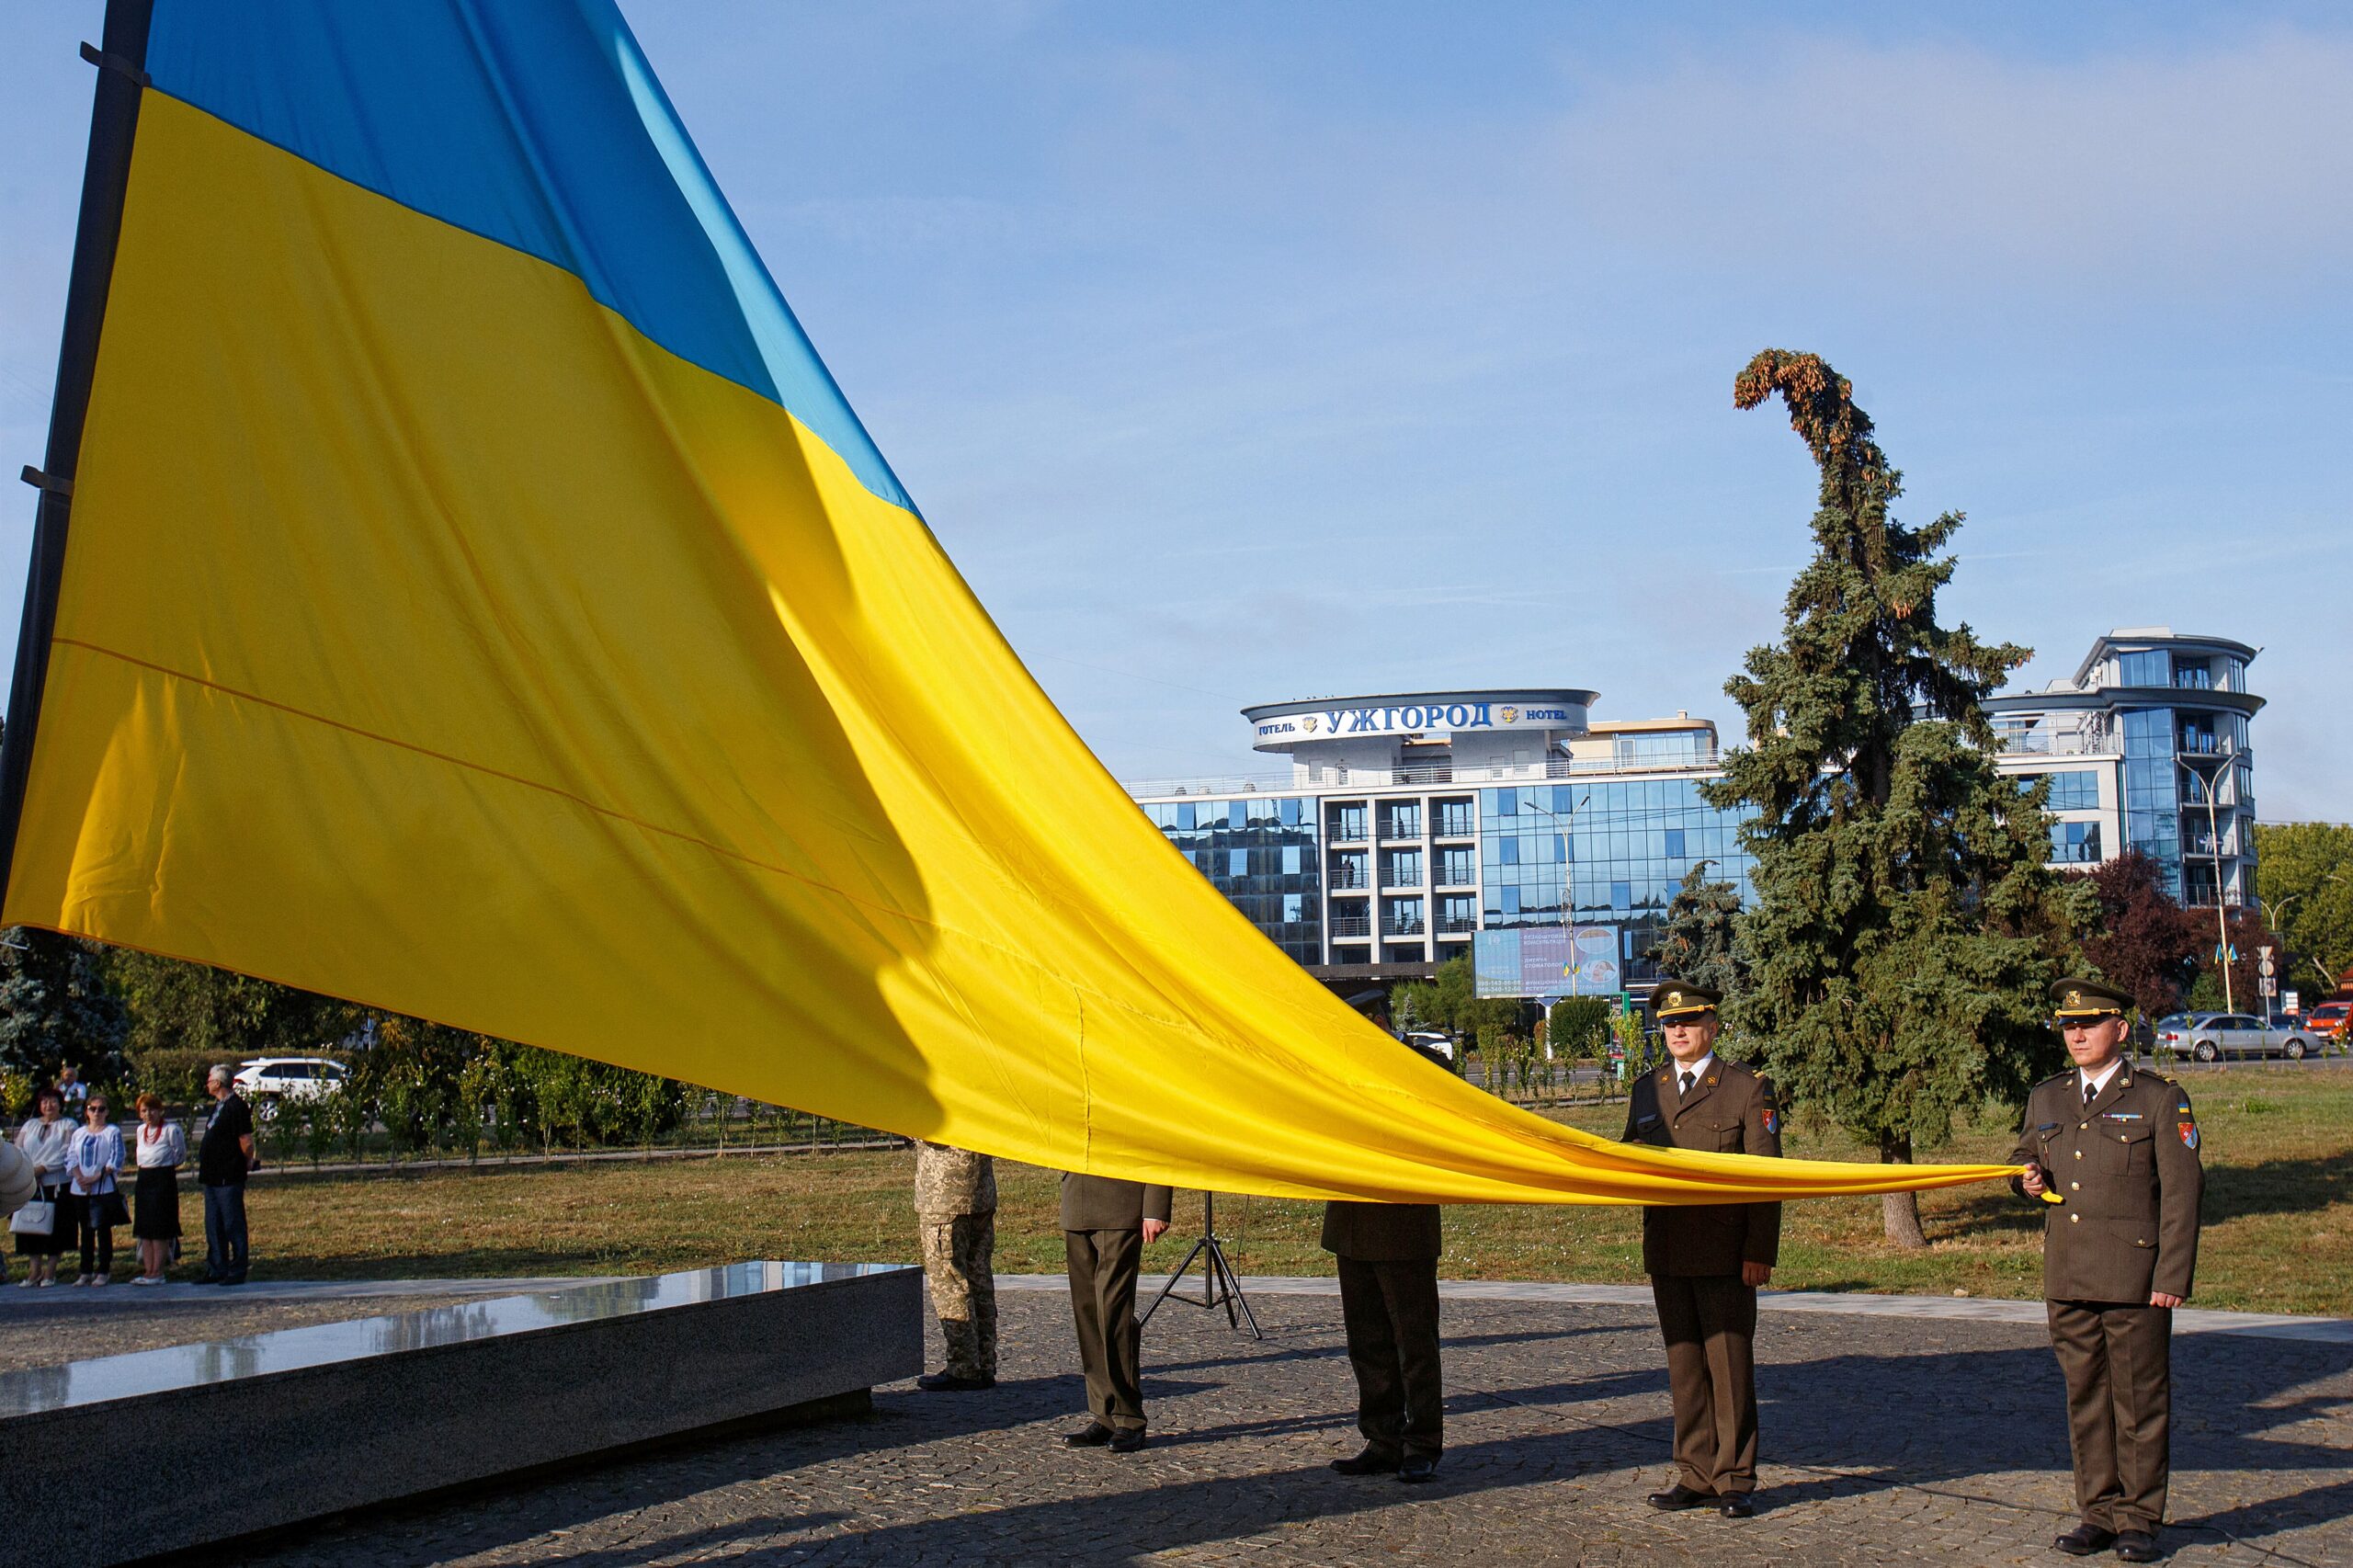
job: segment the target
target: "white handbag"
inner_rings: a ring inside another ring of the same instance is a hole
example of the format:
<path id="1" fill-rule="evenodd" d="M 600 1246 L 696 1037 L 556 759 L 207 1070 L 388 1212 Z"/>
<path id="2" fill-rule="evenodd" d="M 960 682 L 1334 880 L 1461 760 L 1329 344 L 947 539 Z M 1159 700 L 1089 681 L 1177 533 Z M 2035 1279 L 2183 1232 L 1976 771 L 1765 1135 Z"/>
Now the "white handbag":
<path id="1" fill-rule="evenodd" d="M 23 1204 L 9 1219 L 9 1229 L 12 1233 L 47 1237 L 53 1234 L 56 1205 L 49 1200 L 35 1199 Z"/>

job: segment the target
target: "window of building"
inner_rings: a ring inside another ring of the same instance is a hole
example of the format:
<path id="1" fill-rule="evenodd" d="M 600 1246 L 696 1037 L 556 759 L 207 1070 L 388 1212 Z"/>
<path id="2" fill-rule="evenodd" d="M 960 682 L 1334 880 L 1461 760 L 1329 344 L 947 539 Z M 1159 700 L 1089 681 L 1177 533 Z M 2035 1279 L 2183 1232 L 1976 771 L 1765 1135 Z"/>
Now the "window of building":
<path id="1" fill-rule="evenodd" d="M 1302 869 L 1302 851 L 1301 846 L 1284 846 L 1281 850 L 1281 869 L 1285 875 L 1299 875 Z"/>
<path id="2" fill-rule="evenodd" d="M 1686 858 L 1686 834 L 1684 829 L 1678 828 L 1665 829 L 1665 855 L 1670 858 Z"/>
<path id="3" fill-rule="evenodd" d="M 2054 811 L 2091 810 L 2099 807 L 2098 774 L 2092 770 L 2068 770 L 2043 775 L 2050 782 L 2049 809 Z M 2031 775 L 2023 781 L 2031 783 Z"/>
<path id="4" fill-rule="evenodd" d="M 1506 866 L 1515 866 L 1520 863 L 1520 841 L 1516 835 L 1499 839 L 1500 864 Z"/>
<path id="5" fill-rule="evenodd" d="M 1500 905 L 1503 915 L 1516 916 L 1521 913 L 1520 890 L 1514 886 L 1506 886 L 1500 890 Z"/>
<path id="6" fill-rule="evenodd" d="M 1441 881 L 1450 885 L 1460 885 L 1475 881 L 1475 864 L 1472 851 L 1468 848 L 1449 848 L 1441 854 Z"/>
<path id="7" fill-rule="evenodd" d="M 1176 808 L 1176 825 L 1182 830 L 1191 831 L 1197 828 L 1197 808 L 1193 803 L 1179 803 Z"/>
<path id="8" fill-rule="evenodd" d="M 1518 812 L 1518 790 L 1515 788 L 1506 788 L 1493 791 L 1497 814 L 1506 816 L 1516 815 Z"/>
<path id="9" fill-rule="evenodd" d="M 1302 801 L 1294 797 L 1283 799 L 1279 803 L 1279 813 L 1280 823 L 1286 826 L 1299 826 L 1302 821 Z"/>
<path id="10" fill-rule="evenodd" d="M 1611 907 L 1622 910 L 1631 908 L 1632 901 L 1631 882 L 1625 881 L 1615 881 L 1610 883 L 1611 894 Z"/>
<path id="11" fill-rule="evenodd" d="M 2097 823 L 2052 823 L 2051 829 L 2052 846 L 2052 860 L 2064 864 L 2092 864 L 2100 861 L 2100 824 Z"/>
<path id="12" fill-rule="evenodd" d="M 1368 836 L 1369 809 L 1362 805 L 1332 807 L 1330 813 L 1331 834 L 1336 840 L 1360 841 Z"/>
<path id="13" fill-rule="evenodd" d="M 1233 849 L 1227 852 L 1228 872 L 1231 877 L 1241 878 L 1248 874 L 1248 851 L 1245 849 Z"/>
<path id="14" fill-rule="evenodd" d="M 2148 650 L 2122 653 L 2119 659 L 2119 683 L 2128 687 L 2165 687 L 2172 685 L 2172 673 L 2169 654 L 2165 650 Z"/>
<path id="15" fill-rule="evenodd" d="M 1282 918 L 1285 924 L 1298 924 L 1304 918 L 1304 896 L 1297 893 L 1284 894 Z"/>
<path id="16" fill-rule="evenodd" d="M 1475 818 L 1472 802 L 1465 801 L 1439 801 L 1435 808 L 1438 819 L 1437 833 L 1441 836 L 1472 836 L 1475 831 Z"/>

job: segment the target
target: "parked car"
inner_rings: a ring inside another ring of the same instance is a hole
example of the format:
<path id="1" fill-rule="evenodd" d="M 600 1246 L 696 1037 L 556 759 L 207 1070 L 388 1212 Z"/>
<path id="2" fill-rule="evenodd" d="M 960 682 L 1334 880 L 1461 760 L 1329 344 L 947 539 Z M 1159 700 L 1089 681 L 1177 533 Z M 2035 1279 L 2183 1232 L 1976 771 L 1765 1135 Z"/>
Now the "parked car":
<path id="1" fill-rule="evenodd" d="M 1453 1039 L 1445 1033 L 1435 1031 L 1410 1031 L 1402 1038 L 1405 1042 L 1435 1052 L 1450 1062 L 1457 1060 L 1457 1047 Z"/>
<path id="2" fill-rule="evenodd" d="M 341 1086 L 348 1073 L 344 1065 L 329 1059 L 311 1057 L 258 1058 L 243 1063 L 233 1080 L 237 1091 L 250 1098 L 308 1098 L 323 1096 Z"/>
<path id="3" fill-rule="evenodd" d="M 2189 1031 L 2199 1024 L 2222 1016 L 2211 1013 L 2191 1013 L 2184 1012 L 2165 1016 L 2156 1020 L 2152 1028 L 2152 1042 L 2154 1046 L 2170 1050 L 2177 1053 L 2187 1053 L 2190 1049 Z"/>
<path id="4" fill-rule="evenodd" d="M 2322 1040 L 2341 1039 L 2347 1037 L 2348 1017 L 2353 1017 L 2353 1000 L 2332 1000 L 2316 1005 L 2305 1014 L 2304 1028 L 2308 1032 Z"/>
<path id="5" fill-rule="evenodd" d="M 2320 1040 L 2308 1032 L 2266 1025 L 2263 1019 L 2248 1014 L 2205 1015 L 2187 1029 L 2188 1051 L 2196 1062 L 2209 1062 L 2230 1057 L 2279 1055 L 2293 1061 L 2319 1053 Z"/>

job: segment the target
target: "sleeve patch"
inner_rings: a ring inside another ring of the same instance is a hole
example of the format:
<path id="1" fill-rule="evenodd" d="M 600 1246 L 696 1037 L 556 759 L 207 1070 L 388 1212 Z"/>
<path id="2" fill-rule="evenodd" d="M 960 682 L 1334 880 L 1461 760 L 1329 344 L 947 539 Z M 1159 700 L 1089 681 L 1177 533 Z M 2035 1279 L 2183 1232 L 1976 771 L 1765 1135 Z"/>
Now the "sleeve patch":
<path id="1" fill-rule="evenodd" d="M 2186 1147 L 2193 1151 L 2199 1148 L 2200 1140 L 2200 1131 L 2194 1120 L 2184 1120 L 2178 1123 L 2179 1135 Z"/>
<path id="2" fill-rule="evenodd" d="M 1763 1109 L 1761 1119 L 1764 1131 L 1768 1135 L 1779 1136 L 1780 1124 L 1780 1115 L 1779 1109 L 1768 1104 Z"/>

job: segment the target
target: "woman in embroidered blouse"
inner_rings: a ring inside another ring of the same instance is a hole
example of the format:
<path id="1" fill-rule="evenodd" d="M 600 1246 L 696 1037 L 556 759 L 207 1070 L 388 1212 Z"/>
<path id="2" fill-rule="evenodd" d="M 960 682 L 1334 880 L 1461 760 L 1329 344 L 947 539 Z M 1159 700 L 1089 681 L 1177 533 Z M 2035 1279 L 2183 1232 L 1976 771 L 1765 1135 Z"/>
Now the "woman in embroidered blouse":
<path id="1" fill-rule="evenodd" d="M 141 1273 L 131 1282 L 137 1287 L 164 1284 L 172 1246 L 181 1234 L 177 1170 L 187 1158 L 185 1133 L 179 1124 L 166 1120 L 163 1098 L 152 1092 L 142 1093 L 136 1101 L 140 1120 L 136 1140 L 137 1176 L 133 1233 L 140 1255 Z"/>
<path id="2" fill-rule="evenodd" d="M 110 1282 L 114 1226 L 122 1217 L 117 1180 L 125 1154 L 120 1131 L 109 1123 L 108 1102 L 101 1095 L 93 1095 L 85 1101 L 85 1124 L 73 1134 L 68 1152 L 68 1167 L 73 1190 L 82 1209 L 81 1248 L 82 1272 L 76 1285 L 103 1286 Z"/>
<path id="3" fill-rule="evenodd" d="M 38 1117 L 25 1122 L 15 1138 L 17 1146 L 35 1168 L 39 1199 L 51 1204 L 54 1217 L 51 1234 L 17 1233 L 17 1251 L 28 1259 L 28 1272 L 22 1288 L 54 1285 L 57 1259 L 74 1235 L 74 1204 L 68 1193 L 67 1153 L 75 1128 L 63 1118 L 63 1097 L 54 1087 L 42 1087 L 37 1097 Z"/>

